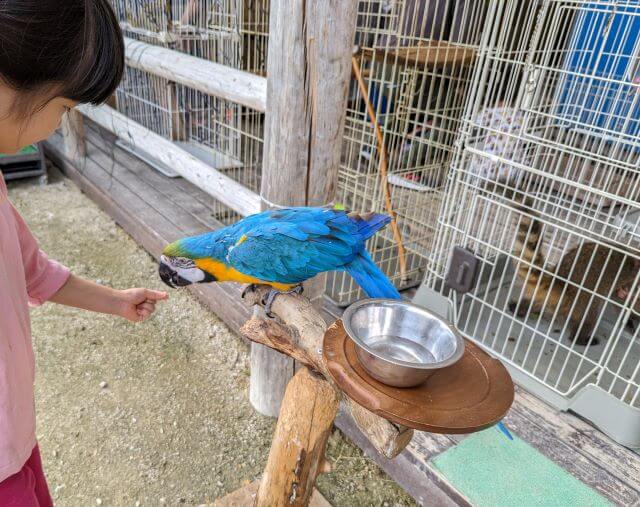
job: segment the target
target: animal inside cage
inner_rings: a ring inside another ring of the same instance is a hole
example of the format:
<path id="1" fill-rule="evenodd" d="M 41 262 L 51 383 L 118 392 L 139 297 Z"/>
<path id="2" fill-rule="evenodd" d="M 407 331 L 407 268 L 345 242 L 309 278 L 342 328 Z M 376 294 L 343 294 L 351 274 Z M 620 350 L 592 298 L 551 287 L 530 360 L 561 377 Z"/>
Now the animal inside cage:
<path id="1" fill-rule="evenodd" d="M 359 6 L 355 43 L 358 47 L 345 124 L 342 158 L 339 174 L 337 200 L 350 209 L 383 212 L 396 215 L 396 223 L 388 227 L 368 245 L 373 257 L 390 279 L 400 288 L 415 285 L 423 278 L 427 255 L 433 246 L 441 197 L 475 64 L 488 2 L 441 0 L 433 2 L 422 0 L 361 0 Z M 336 274 L 329 277 L 328 294 L 337 304 L 346 305 L 363 296 L 357 285 L 345 274 Z M 373 116 L 367 112 L 367 101 L 374 112 Z"/>
<path id="2" fill-rule="evenodd" d="M 516 379 L 557 407 L 578 412 L 625 445 L 640 448 L 640 275 L 640 1 L 515 1 L 492 1 L 489 31 L 481 46 L 468 104 L 441 211 L 438 238 L 430 260 L 426 283 L 452 300 L 456 322 L 465 336 L 486 347 L 509 365 Z M 454 291 L 451 275 L 460 267 L 451 263 L 452 253 L 464 249 L 479 259 L 474 285 Z"/>

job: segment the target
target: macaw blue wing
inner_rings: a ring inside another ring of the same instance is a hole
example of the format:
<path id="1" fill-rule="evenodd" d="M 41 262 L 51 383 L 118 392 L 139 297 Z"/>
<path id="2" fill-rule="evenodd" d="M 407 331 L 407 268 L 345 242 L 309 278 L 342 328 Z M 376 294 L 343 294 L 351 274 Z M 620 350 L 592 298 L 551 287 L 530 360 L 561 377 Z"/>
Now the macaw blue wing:
<path id="1" fill-rule="evenodd" d="M 344 213 L 324 212 L 330 210 L 316 210 L 312 213 L 301 212 L 293 221 L 291 214 L 292 210 L 286 210 L 280 213 L 274 211 L 264 222 L 254 225 L 235 246 L 230 248 L 226 260 L 230 266 L 243 273 L 263 280 L 289 284 L 300 283 L 322 272 L 344 269 L 345 265 L 352 261 L 364 247 L 365 237 L 358 233 L 358 226 Z"/>
<path id="2" fill-rule="evenodd" d="M 226 264 L 243 274 L 268 282 L 291 285 L 298 284 L 326 271 L 347 270 L 370 297 L 400 298 L 400 294 L 389 280 L 377 267 L 365 249 L 365 242 L 392 219 L 388 216 L 370 213 L 366 214 L 346 213 L 343 209 L 299 207 L 267 211 L 247 217 L 237 223 L 212 232 L 176 241 L 165 248 L 164 255 L 171 257 L 186 257 L 190 259 L 214 259 Z"/>

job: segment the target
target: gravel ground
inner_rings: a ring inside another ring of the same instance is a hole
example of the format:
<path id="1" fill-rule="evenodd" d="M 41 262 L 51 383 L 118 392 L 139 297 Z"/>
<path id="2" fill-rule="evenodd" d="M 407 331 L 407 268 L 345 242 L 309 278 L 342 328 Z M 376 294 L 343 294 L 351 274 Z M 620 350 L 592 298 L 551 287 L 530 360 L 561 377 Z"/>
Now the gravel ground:
<path id="1" fill-rule="evenodd" d="M 57 505 L 203 505 L 259 477 L 265 463 L 275 422 L 254 412 L 248 401 L 249 360 L 247 347 L 186 291 L 171 292 L 171 298 L 148 323 L 135 325 L 113 318 L 49 304 L 32 311 L 33 333 L 37 359 L 36 399 L 38 415 L 38 437 L 52 493 Z M 71 267 L 74 273 L 113 287 L 145 286 L 162 289 L 153 259 L 133 241 L 70 182 L 59 177 L 43 188 L 32 182 L 10 184 L 10 197 L 29 223 L 47 253 Z M 410 498 L 366 457 L 335 431 L 330 440 L 328 455 L 335 471 L 320 478 L 318 488 L 333 505 L 414 505 Z"/>

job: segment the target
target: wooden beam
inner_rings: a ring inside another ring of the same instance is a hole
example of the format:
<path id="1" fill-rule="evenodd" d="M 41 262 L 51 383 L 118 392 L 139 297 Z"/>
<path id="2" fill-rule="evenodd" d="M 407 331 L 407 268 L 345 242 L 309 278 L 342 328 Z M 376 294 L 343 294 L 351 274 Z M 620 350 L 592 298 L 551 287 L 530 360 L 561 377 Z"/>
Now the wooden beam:
<path id="1" fill-rule="evenodd" d="M 301 368 L 290 382 L 287 388 L 273 439 L 267 464 L 260 485 L 255 503 L 256 507 L 277 507 L 294 506 L 303 507 L 308 505 L 313 491 L 316 479 L 323 464 L 326 446 L 339 406 L 338 394 L 328 382 L 306 368 Z"/>
<path id="2" fill-rule="evenodd" d="M 104 105 L 97 107 L 84 105 L 76 108 L 84 115 L 134 146 L 154 155 L 159 161 L 164 163 L 176 171 L 180 175 L 235 211 L 245 216 L 259 212 L 261 208 L 261 202 L 259 196 L 236 181 L 221 173 L 177 145 L 118 112 L 112 108 Z"/>
<path id="3" fill-rule="evenodd" d="M 142 70 L 207 94 L 249 107 L 260 112 L 266 112 L 267 80 L 263 77 L 259 76 L 173 50 L 130 39 L 125 37 L 126 63 L 131 67 Z"/>
<path id="4" fill-rule="evenodd" d="M 242 327 L 241 333 L 248 339 L 291 355 L 297 360 L 330 378 L 327 368 L 322 356 L 322 348 L 327 325 L 320 313 L 305 297 L 294 295 L 282 295 L 277 297 L 272 306 L 273 312 L 284 325 L 279 325 L 274 322 L 254 318 Z M 347 397 L 344 402 L 347 410 L 363 433 L 368 437 L 376 449 L 385 457 L 392 458 L 398 455 L 412 440 L 413 430 L 394 424 L 367 410 Z M 249 304 L 260 304 L 267 290 L 261 286 L 256 291 L 247 293 L 246 299 Z"/>
<path id="5" fill-rule="evenodd" d="M 265 208 L 285 206 L 320 206 L 334 200 L 340 158 L 350 76 L 350 63 L 356 24 L 357 0 L 328 0 L 320 2 L 313 0 L 271 0 L 270 7 L 267 97 L 268 108 L 265 117 L 265 134 L 261 194 Z M 269 415 L 277 413 L 280 401 L 273 393 L 283 393 L 294 363 L 271 350 L 252 344 L 252 369 L 250 387 L 250 400 L 258 412 Z M 305 284 L 305 294 L 320 307 L 325 290 L 325 277 L 321 276 Z"/>

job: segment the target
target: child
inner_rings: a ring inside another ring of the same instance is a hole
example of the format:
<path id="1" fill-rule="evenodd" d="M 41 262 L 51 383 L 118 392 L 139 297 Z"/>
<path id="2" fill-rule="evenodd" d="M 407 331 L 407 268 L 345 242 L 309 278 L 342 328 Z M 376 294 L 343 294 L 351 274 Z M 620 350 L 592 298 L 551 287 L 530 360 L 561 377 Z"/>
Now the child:
<path id="1" fill-rule="evenodd" d="M 58 127 L 63 114 L 79 103 L 101 104 L 113 93 L 122 75 L 124 64 L 123 39 L 116 19 L 107 0 L 0 0 L 0 153 L 11 153 L 45 138 Z M 28 303 L 40 304 L 48 300 L 61 304 L 119 316 L 134 322 L 144 321 L 154 312 L 156 302 L 168 298 L 166 293 L 143 289 L 114 290 L 76 277 L 60 264 L 48 259 L 7 197 L 6 185 L 0 175 L 0 505 L 21 507 L 50 506 L 52 502 L 43 473 L 35 433 L 34 394 L 34 357 L 31 342 Z"/>

